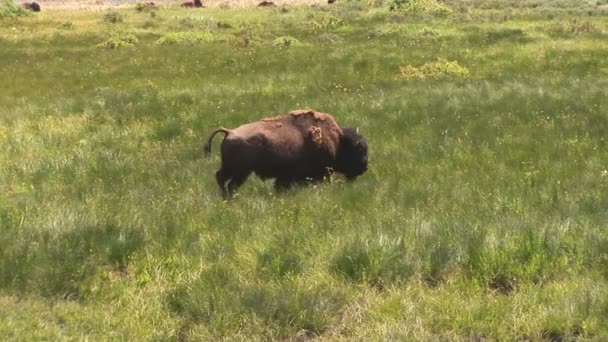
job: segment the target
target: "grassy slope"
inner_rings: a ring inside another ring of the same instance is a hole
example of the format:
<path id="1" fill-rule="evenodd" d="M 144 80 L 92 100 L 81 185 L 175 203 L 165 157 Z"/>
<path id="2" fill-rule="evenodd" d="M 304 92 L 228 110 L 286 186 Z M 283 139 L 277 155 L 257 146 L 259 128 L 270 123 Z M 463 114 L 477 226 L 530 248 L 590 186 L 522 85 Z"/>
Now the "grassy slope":
<path id="1" fill-rule="evenodd" d="M 457 10 L 447 18 L 415 17 L 346 5 L 329 8 L 291 8 L 286 14 L 278 10 L 162 10 L 156 17 L 125 10 L 123 23 L 105 23 L 101 13 L 56 12 L 0 21 L 0 221 L 0 335 L 16 339 L 162 339 L 204 338 L 255 339 L 309 337 L 351 340 L 488 338 L 493 339 L 572 337 L 608 340 L 608 212 L 607 23 L 601 12 L 584 6 L 527 8 L 460 8 L 457 1 L 448 2 Z M 358 126 L 370 141 L 370 172 L 350 186 L 339 179 L 330 185 L 300 189 L 281 196 L 272 195 L 271 186 L 252 177 L 232 202 L 221 202 L 212 174 L 220 163 L 216 152 L 211 162 L 200 158 L 200 145 L 211 128 L 221 125 L 229 127 L 264 116 L 309 107 L 335 114 L 341 124 Z M 469 68 L 470 79 L 400 80 L 398 67 L 435 61 L 442 57 Z M 157 45 L 153 43 L 167 32 L 210 32 L 221 41 Z M 95 46 L 113 36 L 134 35 L 139 41 L 133 46 L 107 50 Z M 283 48 L 271 44 L 279 36 L 292 36 L 306 45 Z M 571 32 L 588 21 L 595 29 Z"/>

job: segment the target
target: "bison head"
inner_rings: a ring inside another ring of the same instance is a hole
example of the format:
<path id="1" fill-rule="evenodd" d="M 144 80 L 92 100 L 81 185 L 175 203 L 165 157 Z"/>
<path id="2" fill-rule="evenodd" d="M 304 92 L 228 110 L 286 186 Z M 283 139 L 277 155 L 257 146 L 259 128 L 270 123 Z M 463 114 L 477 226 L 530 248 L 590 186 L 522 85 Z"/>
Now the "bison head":
<path id="1" fill-rule="evenodd" d="M 342 130 L 343 134 L 340 140 L 340 143 L 336 158 L 336 171 L 344 174 L 348 180 L 353 180 L 360 175 L 367 171 L 368 165 L 367 141 L 356 129 L 350 128 L 343 128 Z"/>

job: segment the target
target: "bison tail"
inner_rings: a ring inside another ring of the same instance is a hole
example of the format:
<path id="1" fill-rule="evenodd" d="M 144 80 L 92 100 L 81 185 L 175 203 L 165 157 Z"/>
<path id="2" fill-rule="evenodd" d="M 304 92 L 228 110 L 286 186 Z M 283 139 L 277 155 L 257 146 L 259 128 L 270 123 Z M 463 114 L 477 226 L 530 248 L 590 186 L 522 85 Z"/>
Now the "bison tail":
<path id="1" fill-rule="evenodd" d="M 203 147 L 203 149 L 205 156 L 210 156 L 211 150 L 211 144 L 214 137 L 217 133 L 221 132 L 225 134 L 225 136 L 231 132 L 227 129 L 223 128 L 218 128 L 212 132 L 205 143 Z"/>

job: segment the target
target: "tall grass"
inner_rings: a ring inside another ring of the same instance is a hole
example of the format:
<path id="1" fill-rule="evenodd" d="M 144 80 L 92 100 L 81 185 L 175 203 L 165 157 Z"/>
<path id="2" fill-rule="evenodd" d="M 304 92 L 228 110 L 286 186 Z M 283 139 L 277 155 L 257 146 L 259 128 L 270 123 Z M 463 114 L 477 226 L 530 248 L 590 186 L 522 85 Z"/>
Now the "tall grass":
<path id="1" fill-rule="evenodd" d="M 0 18 L 13 18 L 18 17 L 25 16 L 29 15 L 29 11 L 28 11 L 23 8 L 19 6 L 12 0 L 2 0 L 0 3 Z"/>
<path id="2" fill-rule="evenodd" d="M 0 21 L 0 111 L 0 311 L 0 336 L 18 340 L 93 339 L 163 340 L 274 339 L 368 340 L 571 339 L 608 339 L 608 232 L 607 61 L 604 57 L 608 24 L 599 7 L 573 22 L 570 13 L 591 10 L 584 4 L 538 2 L 553 18 L 528 12 L 529 6 L 472 4 L 465 12 L 456 1 L 448 1 L 453 13 L 415 14 L 348 3 L 330 7 L 290 7 L 287 11 L 260 9 L 208 9 L 197 13 L 176 8 L 160 8 L 154 17 L 131 9 L 118 12 L 123 22 L 105 23 L 100 12 L 42 12 L 35 16 Z M 370 143 L 370 171 L 351 184 L 338 177 L 333 182 L 275 194 L 271 185 L 252 176 L 232 201 L 222 201 L 213 174 L 220 164 L 217 153 L 209 160 L 201 159 L 201 144 L 213 127 L 231 127 L 298 108 L 313 108 L 334 114 L 342 126 L 358 126 Z M 404 78 L 401 71 L 410 66 L 421 72 L 441 60 L 469 71 L 466 76 Z M 133 45 L 120 50 L 97 47 L 117 37 L 129 37 Z M 573 32 L 562 24 L 593 28 Z M 179 37 L 172 45 L 157 43 Z"/>

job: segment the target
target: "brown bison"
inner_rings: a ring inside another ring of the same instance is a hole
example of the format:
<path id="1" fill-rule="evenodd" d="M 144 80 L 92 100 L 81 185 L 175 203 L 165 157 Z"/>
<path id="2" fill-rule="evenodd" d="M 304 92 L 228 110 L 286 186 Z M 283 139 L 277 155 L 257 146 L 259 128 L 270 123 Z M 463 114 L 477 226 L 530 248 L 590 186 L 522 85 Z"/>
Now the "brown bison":
<path id="1" fill-rule="evenodd" d="M 26 2 L 22 3 L 23 8 L 36 12 L 40 12 L 41 9 L 39 4 L 35 2 Z"/>
<path id="2" fill-rule="evenodd" d="M 202 1 L 200 0 L 196 0 L 192 1 L 187 1 L 182 3 L 181 6 L 184 7 L 194 7 L 198 8 L 203 7 Z"/>
<path id="3" fill-rule="evenodd" d="M 273 7 L 277 6 L 271 1 L 267 1 L 265 0 L 261 2 L 256 6 L 261 7 Z"/>
<path id="4" fill-rule="evenodd" d="M 322 181 L 334 171 L 344 174 L 348 180 L 353 180 L 367 170 L 367 141 L 355 129 L 349 128 L 341 129 L 331 115 L 310 110 L 291 111 L 288 115 L 267 118 L 232 129 L 219 128 L 212 132 L 204 146 L 205 153 L 209 155 L 211 151 L 211 143 L 215 135 L 219 132 L 225 133 L 221 146 L 221 167 L 216 173 L 216 179 L 224 197 L 233 195 L 234 191 L 243 183 L 253 171 L 262 179 L 275 178 L 275 190 L 287 189 L 292 185 L 308 181 Z M 224 184 L 229 181 L 227 190 Z"/>

